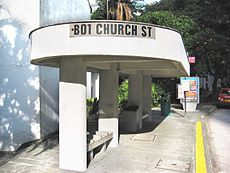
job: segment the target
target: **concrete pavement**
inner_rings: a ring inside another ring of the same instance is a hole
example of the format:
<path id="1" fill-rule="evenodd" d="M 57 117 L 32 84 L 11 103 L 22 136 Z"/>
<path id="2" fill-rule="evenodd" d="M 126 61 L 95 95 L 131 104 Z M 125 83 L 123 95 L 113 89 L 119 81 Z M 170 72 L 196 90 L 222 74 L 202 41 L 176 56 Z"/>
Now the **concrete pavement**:
<path id="1" fill-rule="evenodd" d="M 196 122 L 204 117 L 209 112 L 215 108 L 211 105 L 201 105 L 196 112 L 184 114 L 184 111 L 176 107 L 172 108 L 171 114 L 169 116 L 165 117 L 160 116 L 160 109 L 154 109 L 152 115 L 152 122 L 145 121 L 143 126 L 144 128 L 137 133 L 122 133 L 121 131 L 119 146 L 118 148 L 109 148 L 107 151 L 96 156 L 91 162 L 86 173 L 117 173 L 121 172 L 128 173 L 147 173 L 186 172 L 195 172 L 195 132 Z M 0 173 L 12 173 L 16 172 L 27 173 L 33 172 L 34 173 L 40 172 L 49 173 L 71 173 L 75 171 L 71 171 L 59 170 L 58 165 L 59 161 L 58 157 L 59 151 L 58 136 L 54 135 L 43 142 L 24 149 L 24 151 L 20 152 L 10 159 L 7 163 L 0 167 Z"/>

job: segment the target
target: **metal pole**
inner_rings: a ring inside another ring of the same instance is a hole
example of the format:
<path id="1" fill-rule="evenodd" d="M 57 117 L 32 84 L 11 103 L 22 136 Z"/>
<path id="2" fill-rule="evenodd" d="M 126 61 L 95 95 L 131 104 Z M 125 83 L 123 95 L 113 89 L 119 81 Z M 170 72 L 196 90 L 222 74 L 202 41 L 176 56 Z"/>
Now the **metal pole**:
<path id="1" fill-rule="evenodd" d="M 186 113 L 187 106 L 186 93 L 188 92 L 184 91 L 185 104 L 185 115 Z"/>

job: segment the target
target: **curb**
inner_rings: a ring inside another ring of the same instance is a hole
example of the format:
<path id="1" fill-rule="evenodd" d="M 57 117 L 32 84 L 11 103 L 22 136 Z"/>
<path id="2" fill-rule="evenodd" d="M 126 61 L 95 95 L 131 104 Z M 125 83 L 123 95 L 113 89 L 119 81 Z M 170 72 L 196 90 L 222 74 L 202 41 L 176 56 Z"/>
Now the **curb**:
<path id="1" fill-rule="evenodd" d="M 202 119 L 203 129 L 203 134 L 205 150 L 206 162 L 207 169 L 209 173 L 214 173 L 219 172 L 219 169 L 214 158 L 215 158 L 214 155 L 211 144 L 210 139 L 209 133 L 210 131 L 208 125 L 208 117 L 209 119 L 208 115 L 209 115 L 215 111 L 217 109 L 216 106 L 215 106 L 206 113 L 204 114 L 202 118 L 203 120 Z"/>
<path id="2" fill-rule="evenodd" d="M 210 109 L 207 113 L 205 113 L 200 117 L 203 119 L 207 119 L 209 117 L 207 116 L 214 112 L 217 108 L 215 105 L 214 107 Z"/>

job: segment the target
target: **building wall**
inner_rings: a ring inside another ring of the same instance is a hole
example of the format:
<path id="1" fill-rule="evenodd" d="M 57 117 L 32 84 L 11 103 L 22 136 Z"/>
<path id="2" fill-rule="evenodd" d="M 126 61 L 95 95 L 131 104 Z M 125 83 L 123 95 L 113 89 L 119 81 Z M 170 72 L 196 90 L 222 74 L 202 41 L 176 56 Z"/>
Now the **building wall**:
<path id="1" fill-rule="evenodd" d="M 59 70 L 58 68 L 40 67 L 40 101 L 41 105 L 40 120 L 41 133 L 41 137 L 43 137 L 58 130 L 59 128 Z"/>
<path id="2" fill-rule="evenodd" d="M 43 137 L 58 130 L 59 128 L 59 68 L 40 67 L 40 90 L 41 112 L 40 122 L 41 126 L 41 136 Z M 40 26 L 44 26 L 58 23 L 90 19 L 90 14 L 89 5 L 87 1 L 77 0 L 40 0 Z"/>
<path id="3" fill-rule="evenodd" d="M 72 22 L 82 20 L 89 20 L 90 18 L 90 11 L 89 4 L 87 0 L 41 0 L 41 25 L 49 25 L 59 23 Z"/>
<path id="4" fill-rule="evenodd" d="M 39 22 L 39 0 L 23 0 L 19 1 L 15 0 L 8 1 L 0 1 L 0 150 L 11 151 L 17 149 L 22 143 L 40 138 L 40 117 L 39 115 L 40 111 L 39 88 L 39 68 L 30 64 L 30 55 L 29 40 L 28 36 L 30 31 L 38 26 Z"/>
<path id="5" fill-rule="evenodd" d="M 86 20 L 90 19 L 90 11 L 88 2 L 79 0 L 48 0 L 50 1 L 42 0 L 9 0 L 1 0 L 0 3 L 0 150 L 9 151 L 16 150 L 22 143 L 33 140 L 38 139 L 58 130 L 59 116 L 59 70 L 55 68 L 41 67 L 35 66 L 30 64 L 30 47 L 29 32 L 41 26 L 63 22 Z"/>

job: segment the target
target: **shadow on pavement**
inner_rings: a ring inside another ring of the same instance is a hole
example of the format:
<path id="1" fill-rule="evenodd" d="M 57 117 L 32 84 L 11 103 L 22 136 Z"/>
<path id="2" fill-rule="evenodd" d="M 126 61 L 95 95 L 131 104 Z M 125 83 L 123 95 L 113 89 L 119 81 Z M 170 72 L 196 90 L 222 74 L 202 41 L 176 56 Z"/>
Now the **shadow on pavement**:
<path id="1" fill-rule="evenodd" d="M 149 117 L 143 120 L 142 124 L 142 128 L 135 132 L 128 131 L 124 130 L 122 126 L 123 126 L 121 122 L 119 125 L 119 135 L 124 134 L 138 134 L 150 132 L 154 130 L 159 124 L 161 124 L 162 120 L 163 122 L 164 120 L 167 116 L 161 116 L 161 110 L 152 110 L 150 119 Z"/>

